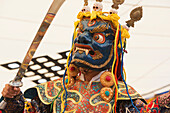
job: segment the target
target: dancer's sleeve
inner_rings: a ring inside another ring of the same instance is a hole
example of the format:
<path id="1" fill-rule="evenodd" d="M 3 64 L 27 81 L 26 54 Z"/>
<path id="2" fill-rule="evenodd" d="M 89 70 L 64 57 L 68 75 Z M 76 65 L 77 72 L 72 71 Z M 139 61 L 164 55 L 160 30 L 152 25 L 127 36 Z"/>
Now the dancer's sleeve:
<path id="1" fill-rule="evenodd" d="M 15 97 L 11 99 L 12 98 L 6 98 L 5 101 L 7 102 L 7 104 L 5 108 L 6 109 L 0 110 L 0 113 L 2 112 L 3 113 L 9 113 L 13 112 L 18 113 L 22 113 L 24 109 L 24 104 L 25 106 L 23 94 L 20 92 L 20 94 Z M 3 101 L 4 99 L 5 98 L 1 97 L 1 101 Z"/>
<path id="2" fill-rule="evenodd" d="M 140 100 L 136 100 L 135 103 L 136 106 L 140 107 L 140 113 L 147 113 L 145 112 L 150 113 L 170 113 L 170 93 L 165 93 L 167 94 L 164 94 L 151 101 L 150 103 L 146 104 L 144 103 Z"/>

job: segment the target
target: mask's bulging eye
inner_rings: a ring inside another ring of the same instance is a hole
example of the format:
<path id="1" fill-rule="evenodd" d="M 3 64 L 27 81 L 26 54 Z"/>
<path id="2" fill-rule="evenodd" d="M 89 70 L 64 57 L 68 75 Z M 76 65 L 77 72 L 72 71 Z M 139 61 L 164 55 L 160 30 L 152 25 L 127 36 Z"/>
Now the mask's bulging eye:
<path id="1" fill-rule="evenodd" d="M 97 33 L 95 34 L 94 34 L 93 38 L 96 42 L 100 43 L 104 43 L 105 41 L 105 36 L 101 33 Z"/>

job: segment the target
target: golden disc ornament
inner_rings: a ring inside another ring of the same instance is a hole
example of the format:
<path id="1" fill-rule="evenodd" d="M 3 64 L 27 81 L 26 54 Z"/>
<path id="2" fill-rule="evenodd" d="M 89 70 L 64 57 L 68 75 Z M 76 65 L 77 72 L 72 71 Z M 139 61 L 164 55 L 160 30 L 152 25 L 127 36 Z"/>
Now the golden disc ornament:
<path id="1" fill-rule="evenodd" d="M 103 73 L 100 77 L 100 81 L 102 85 L 106 87 L 110 87 L 114 85 L 114 83 L 111 72 L 107 71 Z"/>
<path id="2" fill-rule="evenodd" d="M 73 64 L 70 64 L 68 68 L 69 74 L 69 75 L 73 77 L 76 76 L 77 76 L 78 72 L 79 74 L 79 69 L 77 68 L 78 67 Z M 68 72 L 67 73 L 68 75 Z"/>
<path id="3" fill-rule="evenodd" d="M 64 84 L 65 82 L 65 85 L 67 88 L 72 86 L 72 84 L 73 86 L 75 82 L 74 78 L 70 77 L 69 81 L 68 78 L 68 76 L 66 76 L 65 79 Z M 63 81 L 63 77 L 61 80 L 61 84 L 64 89 Z"/>
<path id="4" fill-rule="evenodd" d="M 107 87 L 103 87 L 100 92 L 101 98 L 107 102 L 110 102 L 112 100 L 113 96 L 113 90 L 111 88 Z"/>

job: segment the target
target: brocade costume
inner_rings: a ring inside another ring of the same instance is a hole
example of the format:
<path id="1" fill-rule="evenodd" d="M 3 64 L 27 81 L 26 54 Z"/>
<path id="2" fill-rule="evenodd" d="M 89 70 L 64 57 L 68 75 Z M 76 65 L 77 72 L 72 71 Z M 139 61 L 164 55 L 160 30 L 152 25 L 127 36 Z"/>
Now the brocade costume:
<path id="1" fill-rule="evenodd" d="M 118 21 L 120 17 L 113 12 L 102 12 L 102 7 L 100 3 L 96 3 L 95 11 L 90 12 L 87 6 L 80 12 L 77 17 L 79 19 L 75 24 L 75 29 L 73 39 L 73 48 L 71 49 L 70 64 L 67 72 L 68 76 L 63 81 L 63 78 L 45 83 L 39 85 L 34 88 L 28 89 L 23 96 L 22 93 L 13 99 L 7 99 L 7 107 L 3 110 L 7 113 L 48 113 L 52 112 L 55 113 L 59 113 L 64 111 L 67 113 L 111 113 L 116 111 L 118 113 L 138 113 L 136 112 L 145 113 L 145 112 L 152 113 L 170 113 L 170 92 L 157 98 L 151 102 L 147 104 L 145 101 L 132 87 L 125 84 L 123 74 L 123 56 L 126 45 L 126 41 L 130 36 L 127 29 L 121 26 Z M 100 73 L 92 78 L 90 82 L 84 82 L 85 75 L 81 74 L 77 74 L 80 72 L 79 68 L 87 69 L 88 70 L 99 71 Z M 139 14 L 131 17 L 138 18 L 134 21 L 141 20 L 137 17 L 141 15 L 138 10 L 134 10 L 134 14 Z M 30 98 L 31 102 L 26 102 L 24 98 Z M 134 22 L 129 21 L 130 24 L 131 22 L 134 26 Z M 117 77 L 117 80 L 113 79 Z M 65 91 L 65 86 L 67 87 Z M 69 76 L 68 71 L 70 74 Z"/>
<path id="2" fill-rule="evenodd" d="M 61 107 L 62 102 L 61 101 L 61 95 L 63 91 L 61 91 L 57 99 L 53 100 L 59 92 L 62 87 L 62 79 L 60 79 L 41 84 L 39 85 L 34 88 L 29 89 L 24 93 L 25 97 L 33 99 L 30 103 L 26 102 L 24 106 L 24 99 L 22 94 L 20 94 L 20 98 L 15 99 L 11 100 L 7 100 L 8 103 L 6 109 L 5 107 L 5 112 L 8 113 L 50 113 L 50 109 L 52 101 L 54 100 L 53 109 L 52 108 L 53 113 L 60 113 L 62 108 Z M 101 85 L 99 77 L 100 77 L 100 73 L 97 77 L 94 77 L 93 81 L 88 82 L 84 82 L 82 78 L 82 76 L 78 77 L 75 82 L 72 86 L 68 88 L 68 103 L 66 111 L 73 113 L 112 113 L 113 111 L 112 107 L 115 99 L 111 99 L 110 102 L 107 102 L 102 99 L 100 95 L 100 92 L 103 86 Z M 143 98 L 130 86 L 128 86 L 131 97 L 133 100 L 135 105 L 141 113 L 149 112 L 150 113 L 169 113 L 170 111 L 169 106 L 170 108 L 170 103 L 167 103 L 170 96 L 169 94 L 162 96 L 164 102 L 164 106 L 157 101 L 161 99 L 161 97 L 159 97 L 154 100 L 150 103 L 146 104 Z M 125 86 L 123 82 L 119 81 L 119 90 L 117 106 L 116 111 L 118 113 L 137 113 L 136 109 L 133 107 L 127 94 Z"/>

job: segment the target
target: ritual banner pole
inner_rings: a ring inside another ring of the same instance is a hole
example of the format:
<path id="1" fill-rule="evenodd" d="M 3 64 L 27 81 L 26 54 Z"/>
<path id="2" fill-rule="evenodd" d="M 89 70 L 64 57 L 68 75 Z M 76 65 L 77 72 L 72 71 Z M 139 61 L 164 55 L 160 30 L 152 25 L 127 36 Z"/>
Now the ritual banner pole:
<path id="1" fill-rule="evenodd" d="M 41 25 L 29 49 L 26 54 L 25 58 L 24 58 L 23 62 L 22 62 L 17 74 L 13 80 L 11 80 L 9 84 L 12 86 L 17 87 L 21 87 L 23 85 L 22 80 L 23 76 L 24 77 L 25 72 L 29 65 L 30 61 L 31 61 L 34 54 L 38 47 L 46 32 L 54 18 L 59 9 L 64 2 L 66 0 L 53 0 L 53 1 L 43 21 L 41 24 Z M 2 109 L 2 110 L 6 107 L 7 103 L 6 102 L 6 98 L 4 98 L 0 104 L 0 109 Z"/>
<path id="2" fill-rule="evenodd" d="M 29 49 L 26 54 L 25 58 L 24 58 L 23 62 L 22 62 L 18 72 L 14 79 L 11 82 L 10 80 L 10 85 L 12 86 L 21 87 L 23 83 L 21 81 L 24 75 L 26 70 L 29 65 L 30 61 L 31 61 L 34 54 L 38 47 L 46 32 L 54 18 L 59 9 L 65 0 L 53 0 L 53 2 L 50 7 L 38 31 Z"/>

